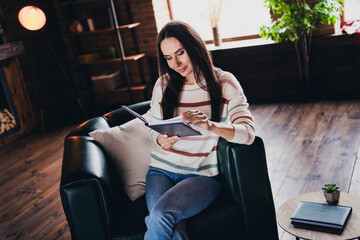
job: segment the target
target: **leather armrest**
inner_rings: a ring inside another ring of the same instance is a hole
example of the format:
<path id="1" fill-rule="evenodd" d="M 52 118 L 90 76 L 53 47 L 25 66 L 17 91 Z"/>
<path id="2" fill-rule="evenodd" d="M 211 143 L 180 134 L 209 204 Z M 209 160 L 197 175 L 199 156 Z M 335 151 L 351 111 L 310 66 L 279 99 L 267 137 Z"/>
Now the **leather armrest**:
<path id="1" fill-rule="evenodd" d="M 120 125 L 125 123 L 135 118 L 135 117 L 122 108 L 118 109 L 104 115 L 104 117 L 107 121 L 111 127 Z M 141 115 L 146 113 L 150 108 L 150 101 L 144 101 L 146 102 L 141 102 L 134 104 L 127 106 L 132 109 Z"/>
<path id="2" fill-rule="evenodd" d="M 226 190 L 241 206 L 244 216 L 247 231 L 248 239 L 261 239 L 265 237 L 277 239 L 277 227 L 272 194 L 267 168 L 264 145 L 261 138 L 256 137 L 254 143 L 250 145 L 245 145 L 230 143 L 223 139 L 219 139 L 218 150 L 219 169 Z"/>
<path id="3" fill-rule="evenodd" d="M 96 117 L 89 120 L 80 125 L 71 131 L 65 139 L 63 161 L 60 188 L 61 199 L 64 210 L 71 232 L 72 239 L 96 240 L 101 239 L 107 240 L 112 238 L 111 233 L 111 214 L 113 209 L 112 204 L 112 194 L 110 180 L 111 169 L 108 163 L 108 158 L 102 146 L 88 136 L 88 133 L 94 130 L 105 129 L 124 123 L 135 118 L 123 109 L 119 109 L 100 117 Z M 146 113 L 150 106 L 150 101 L 129 106 L 141 114 Z"/>
<path id="4" fill-rule="evenodd" d="M 90 119 L 83 123 L 78 126 L 70 132 L 67 136 L 67 137 L 74 136 L 88 136 L 88 133 L 93 131 L 96 130 L 106 129 L 110 127 L 108 123 L 104 117 L 97 117 Z"/>
<path id="5" fill-rule="evenodd" d="M 95 142 L 92 138 L 83 136 L 66 137 L 61 178 L 60 191 L 61 198 L 65 214 L 67 218 L 73 239 L 111 239 L 110 222 L 110 214 L 111 192 L 109 180 L 109 168 L 106 156 L 101 146 Z"/>

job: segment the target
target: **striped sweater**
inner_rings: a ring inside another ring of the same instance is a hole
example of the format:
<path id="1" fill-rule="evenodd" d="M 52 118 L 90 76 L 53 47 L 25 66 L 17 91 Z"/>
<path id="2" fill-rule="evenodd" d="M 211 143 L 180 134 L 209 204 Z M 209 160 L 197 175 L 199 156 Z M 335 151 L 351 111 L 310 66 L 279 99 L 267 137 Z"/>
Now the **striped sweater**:
<path id="1" fill-rule="evenodd" d="M 216 147 L 219 137 L 213 133 L 192 125 L 193 128 L 200 131 L 203 134 L 198 136 L 182 137 L 169 149 L 161 149 L 156 151 L 152 151 L 150 155 L 151 158 L 150 165 L 162 169 L 172 172 L 184 174 L 196 174 L 206 176 L 214 176 L 218 174 L 217 157 Z M 220 122 L 233 125 L 235 129 L 235 135 L 231 142 L 243 144 L 250 144 L 254 141 L 255 131 L 253 121 L 253 117 L 248 109 L 248 105 L 247 100 L 238 81 L 231 73 L 216 69 L 217 74 L 221 83 L 223 96 L 224 105 Z M 203 111 L 210 120 L 211 112 L 210 98 L 208 92 L 196 85 L 184 85 L 183 90 L 180 95 L 180 103 L 176 113 L 178 115 L 182 112 L 191 109 Z M 151 111 L 152 119 L 157 120 L 162 120 L 162 114 L 161 106 L 162 96 L 162 82 L 160 77 L 157 81 L 154 87 L 151 103 Z M 150 130 L 150 136 L 156 143 L 157 132 Z M 205 79 L 202 84 L 206 85 Z"/>

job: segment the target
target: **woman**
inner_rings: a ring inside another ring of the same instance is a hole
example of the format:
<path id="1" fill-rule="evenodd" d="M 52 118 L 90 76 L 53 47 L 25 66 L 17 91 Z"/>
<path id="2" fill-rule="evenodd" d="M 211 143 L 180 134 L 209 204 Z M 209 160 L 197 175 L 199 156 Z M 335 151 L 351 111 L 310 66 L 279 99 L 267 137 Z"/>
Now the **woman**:
<path id="1" fill-rule="evenodd" d="M 157 43 L 160 77 L 154 87 L 151 103 L 151 111 L 153 120 L 168 119 L 179 115 L 203 135 L 198 136 L 182 137 L 162 135 L 154 131 L 150 131 L 151 138 L 161 146 L 161 150 L 152 152 L 150 168 L 146 178 L 146 198 L 149 214 L 145 220 L 148 228 L 144 239 L 188 239 L 185 227 L 185 219 L 197 214 L 210 205 L 219 193 L 221 187 L 218 176 L 216 145 L 220 136 L 231 142 L 246 144 L 251 144 L 254 139 L 253 117 L 249 111 L 247 101 L 241 87 L 235 77 L 229 73 L 213 67 L 210 55 L 207 50 L 204 43 L 196 31 L 187 24 L 177 21 L 173 21 L 165 25 L 159 34 Z"/>

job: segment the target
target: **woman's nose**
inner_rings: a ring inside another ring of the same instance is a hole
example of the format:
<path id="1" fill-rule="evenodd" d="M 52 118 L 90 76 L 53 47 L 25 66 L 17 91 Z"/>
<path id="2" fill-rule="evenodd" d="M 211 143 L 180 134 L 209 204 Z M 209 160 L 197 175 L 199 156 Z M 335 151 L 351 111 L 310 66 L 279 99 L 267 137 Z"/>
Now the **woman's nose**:
<path id="1" fill-rule="evenodd" d="M 175 60 L 174 63 L 175 67 L 177 67 L 181 66 L 181 62 L 179 58 L 176 56 L 174 60 Z"/>

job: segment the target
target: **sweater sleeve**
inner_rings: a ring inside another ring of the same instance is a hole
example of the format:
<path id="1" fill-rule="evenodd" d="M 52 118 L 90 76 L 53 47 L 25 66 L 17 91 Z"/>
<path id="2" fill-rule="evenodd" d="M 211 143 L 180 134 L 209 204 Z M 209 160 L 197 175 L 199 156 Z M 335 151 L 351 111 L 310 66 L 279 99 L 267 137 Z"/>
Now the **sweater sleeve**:
<path id="1" fill-rule="evenodd" d="M 220 78 L 222 86 L 223 92 L 223 96 L 227 105 L 227 115 L 231 125 L 235 127 L 235 133 L 234 138 L 229 141 L 236 143 L 249 145 L 253 143 L 255 136 L 254 118 L 248 108 L 249 104 L 247 103 L 247 99 L 240 84 L 233 74 L 224 71 Z"/>
<path id="2" fill-rule="evenodd" d="M 150 105 L 151 109 L 151 119 L 154 120 L 162 120 L 162 112 L 160 102 L 161 104 L 162 98 L 162 82 L 160 77 L 155 84 L 153 90 L 152 97 Z M 150 137 L 157 145 L 157 143 L 156 139 L 159 133 L 151 129 L 150 130 Z"/>

